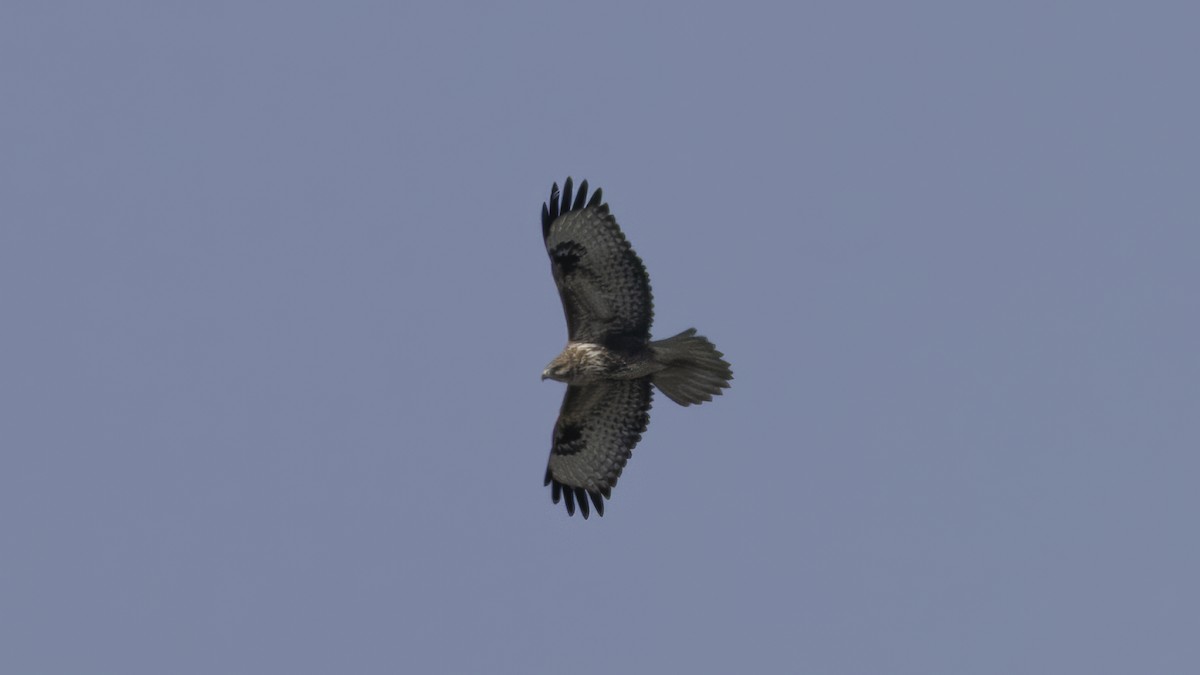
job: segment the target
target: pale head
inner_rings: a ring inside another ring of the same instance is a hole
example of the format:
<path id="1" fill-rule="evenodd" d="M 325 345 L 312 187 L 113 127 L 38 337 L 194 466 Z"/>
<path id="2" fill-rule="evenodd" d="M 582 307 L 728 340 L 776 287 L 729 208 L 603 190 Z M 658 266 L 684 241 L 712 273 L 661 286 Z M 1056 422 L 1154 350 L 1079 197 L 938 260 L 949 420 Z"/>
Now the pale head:
<path id="1" fill-rule="evenodd" d="M 550 379 L 568 383 L 581 383 L 593 380 L 606 372 L 606 365 L 609 360 L 607 350 L 598 345 L 585 343 L 569 343 L 564 350 L 547 365 L 542 374 L 542 380 Z"/>

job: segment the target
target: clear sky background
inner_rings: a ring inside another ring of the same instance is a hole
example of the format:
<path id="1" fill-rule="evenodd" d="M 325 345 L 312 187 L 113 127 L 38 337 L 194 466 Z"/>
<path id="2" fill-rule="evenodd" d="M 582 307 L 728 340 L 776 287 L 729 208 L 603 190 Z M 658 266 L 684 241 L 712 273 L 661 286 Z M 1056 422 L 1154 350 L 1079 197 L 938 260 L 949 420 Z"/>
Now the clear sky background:
<path id="1" fill-rule="evenodd" d="M 690 673 L 951 674 L 1200 672 L 1200 124 L 1200 10 L 1190 3 L 725 3 L 503 3 L 5 2 L 0 12 L 0 665 L 2 673 Z M 734 363 L 734 388 L 713 403 L 684 410 L 661 398 L 603 519 L 568 518 L 541 482 L 563 386 L 538 377 L 565 342 L 565 326 L 540 237 L 539 212 L 553 182 L 570 174 L 600 187 L 653 278 L 658 337 L 698 326 Z"/>

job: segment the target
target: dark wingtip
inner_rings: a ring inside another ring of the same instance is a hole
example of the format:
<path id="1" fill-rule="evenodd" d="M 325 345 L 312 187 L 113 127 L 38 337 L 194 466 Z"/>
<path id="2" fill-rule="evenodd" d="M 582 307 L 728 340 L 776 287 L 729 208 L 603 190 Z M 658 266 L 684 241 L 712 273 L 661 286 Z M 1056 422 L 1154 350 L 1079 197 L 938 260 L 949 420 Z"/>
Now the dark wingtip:
<path id="1" fill-rule="evenodd" d="M 550 200 L 547 210 L 550 222 L 551 222 L 558 217 L 560 210 L 559 203 L 560 193 L 558 183 L 553 183 Z"/>
<path id="2" fill-rule="evenodd" d="M 580 210 L 584 208 L 596 207 L 607 210 L 607 206 L 603 202 L 603 190 L 598 188 L 588 200 L 588 180 L 584 180 L 580 183 L 578 193 L 575 192 L 573 178 L 568 176 L 564 182 L 560 193 L 558 182 L 553 183 L 550 201 L 543 204 L 542 216 L 543 238 L 548 239 L 551 226 L 557 218 L 567 212 Z"/>
<path id="3" fill-rule="evenodd" d="M 557 504 L 564 500 L 568 516 L 575 516 L 576 505 L 584 519 L 588 519 L 592 512 L 593 505 L 596 516 L 603 517 L 605 513 L 604 499 L 610 495 L 610 489 L 606 487 L 596 491 L 566 485 L 552 478 L 547 469 L 547 484 L 552 487 L 551 495 L 553 503 Z"/>
<path id="4" fill-rule="evenodd" d="M 587 197 L 588 183 L 586 179 L 580 183 L 579 190 L 571 209 L 572 211 L 581 210 L 584 206 Z"/>
<path id="5" fill-rule="evenodd" d="M 568 176 L 564 182 L 562 193 L 561 209 L 560 214 L 571 210 L 572 206 L 574 184 L 572 177 Z"/>
<path id="6" fill-rule="evenodd" d="M 566 504 L 566 508 L 568 512 L 569 516 L 574 516 L 576 507 L 574 491 L 569 487 L 562 491 Z"/>
<path id="7" fill-rule="evenodd" d="M 589 518 L 590 510 L 587 494 L 583 488 L 575 488 L 575 495 L 582 515 L 585 520 Z"/>

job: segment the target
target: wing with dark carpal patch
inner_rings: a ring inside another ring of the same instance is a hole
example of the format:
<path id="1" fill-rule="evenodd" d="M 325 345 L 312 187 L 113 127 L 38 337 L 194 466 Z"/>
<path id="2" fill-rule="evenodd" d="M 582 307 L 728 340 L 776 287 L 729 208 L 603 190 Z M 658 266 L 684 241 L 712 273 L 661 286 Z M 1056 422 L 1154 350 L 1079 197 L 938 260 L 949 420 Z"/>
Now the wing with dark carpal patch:
<path id="1" fill-rule="evenodd" d="M 624 236 L 603 200 L 599 189 L 587 200 L 587 181 L 582 181 L 578 194 L 574 196 L 572 180 L 567 178 L 560 196 L 557 184 L 553 186 L 550 201 L 543 205 L 542 218 L 544 241 L 551 261 L 553 275 L 562 300 L 571 341 L 603 344 L 616 348 L 642 345 L 648 339 L 653 313 L 649 280 L 645 267 Z"/>
<path id="2" fill-rule="evenodd" d="M 568 387 L 553 434 L 551 451 L 544 483 L 552 488 L 552 498 L 555 504 L 565 498 L 568 514 L 574 515 L 577 501 L 584 518 L 589 517 L 589 498 L 599 516 L 604 514 L 604 499 L 608 498 L 632 452 L 648 425 L 652 391 L 649 378 L 632 380 L 607 380 L 585 385 L 572 385 Z"/>

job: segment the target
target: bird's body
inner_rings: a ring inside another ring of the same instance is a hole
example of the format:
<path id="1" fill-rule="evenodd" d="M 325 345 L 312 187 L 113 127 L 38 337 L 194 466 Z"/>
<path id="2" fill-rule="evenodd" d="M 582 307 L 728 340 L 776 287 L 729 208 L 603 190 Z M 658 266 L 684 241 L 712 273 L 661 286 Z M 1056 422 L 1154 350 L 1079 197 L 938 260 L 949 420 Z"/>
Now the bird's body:
<path id="1" fill-rule="evenodd" d="M 572 203 L 573 180 L 567 178 L 561 196 L 555 183 L 549 203 L 543 205 L 542 219 L 544 239 L 568 324 L 568 345 L 545 369 L 541 377 L 569 384 L 556 425 L 545 480 L 556 504 L 564 497 L 569 515 L 573 515 L 577 501 L 585 519 L 589 514 L 589 499 L 601 516 L 604 504 L 647 425 L 654 386 L 682 406 L 706 402 L 729 386 L 732 373 L 722 354 L 693 328 L 665 340 L 651 341 L 652 298 L 646 269 L 623 235 L 598 189 L 588 201 L 586 180 Z"/>
<path id="2" fill-rule="evenodd" d="M 571 384 L 584 384 L 606 379 L 636 379 L 649 376 L 661 370 L 665 367 L 653 359 L 647 347 L 632 353 L 622 353 L 607 348 L 600 344 L 590 343 L 570 342 L 564 349 L 547 367 L 543 373 L 543 379 L 551 379 Z"/>

